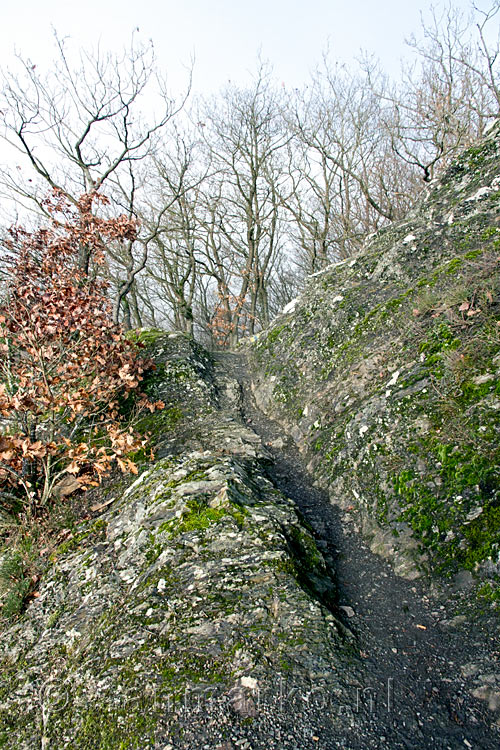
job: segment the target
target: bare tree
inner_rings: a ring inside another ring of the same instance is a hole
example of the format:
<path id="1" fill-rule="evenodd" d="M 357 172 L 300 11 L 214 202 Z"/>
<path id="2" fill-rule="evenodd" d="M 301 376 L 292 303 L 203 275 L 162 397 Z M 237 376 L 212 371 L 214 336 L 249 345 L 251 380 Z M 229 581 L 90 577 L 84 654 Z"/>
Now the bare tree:
<path id="1" fill-rule="evenodd" d="M 248 89 L 228 87 L 217 101 L 206 102 L 203 109 L 203 129 L 215 172 L 211 181 L 210 198 L 206 202 L 206 251 L 219 287 L 223 315 L 232 317 L 232 337 L 237 337 L 239 324 L 246 314 L 249 333 L 269 323 L 267 284 L 282 248 L 280 227 L 282 207 L 280 196 L 280 182 L 285 179 L 284 149 L 290 137 L 283 126 L 282 107 L 278 94 L 272 86 L 269 67 L 260 62 L 254 82 Z M 232 257 L 233 272 L 226 279 L 227 267 L 226 258 Z"/>
<path id="2" fill-rule="evenodd" d="M 382 128 L 384 110 L 367 77 L 349 72 L 341 66 L 332 66 L 325 55 L 322 66 L 314 75 L 310 86 L 297 94 L 294 108 L 287 120 L 294 136 L 289 153 L 289 194 L 282 199 L 292 217 L 291 233 L 306 272 L 313 272 L 335 259 L 347 257 L 358 250 L 367 234 L 404 214 L 410 205 L 414 189 L 409 171 L 395 157 L 391 149 L 391 142 Z"/>
<path id="3" fill-rule="evenodd" d="M 193 333 L 194 317 L 193 308 L 201 262 L 198 246 L 199 224 L 197 214 L 200 186 L 205 181 L 211 164 L 205 160 L 199 137 L 192 131 L 186 130 L 182 133 L 177 130 L 170 144 L 154 157 L 155 174 L 150 178 L 151 192 L 147 213 L 144 217 L 144 224 L 150 230 L 151 254 L 146 275 L 149 283 L 156 287 L 156 294 L 160 293 L 171 327 L 189 334 Z"/>
<path id="4" fill-rule="evenodd" d="M 451 5 L 439 15 L 432 9 L 429 23 L 422 19 L 422 35 L 419 39 L 415 35 L 407 42 L 416 55 L 415 63 L 404 67 L 402 81 L 397 85 L 382 87 L 377 83 L 374 88 L 382 99 L 391 105 L 384 126 L 391 139 L 393 150 L 401 160 L 419 171 L 425 181 L 430 181 L 438 169 L 442 168 L 461 150 L 482 135 L 488 121 L 497 116 L 500 106 L 500 89 L 498 83 L 498 58 L 500 49 L 498 33 L 493 41 L 489 33 L 493 20 L 500 10 L 500 2 L 496 0 L 489 10 L 483 13 L 471 5 L 472 14 L 468 17 Z"/>
<path id="5" fill-rule="evenodd" d="M 0 171 L 3 195 L 26 207 L 43 211 L 43 198 L 48 188 L 57 189 L 75 204 L 81 194 L 101 190 L 105 185 L 110 193 L 119 182 L 121 192 L 128 194 L 128 208 L 135 199 L 134 165 L 149 155 L 155 140 L 183 107 L 190 87 L 188 82 L 186 95 L 178 103 L 168 97 L 163 83 L 156 72 L 153 45 L 138 45 L 133 37 L 130 48 L 119 57 L 99 50 L 94 53 L 80 52 L 75 62 L 63 39 L 55 36 L 57 57 L 49 73 L 45 75 L 31 60 L 17 56 L 16 69 L 3 72 L 0 105 L 2 127 L 0 135 L 20 162 L 16 165 L 4 165 Z M 155 85 L 162 112 L 154 121 L 144 122 L 140 107 L 145 94 Z M 81 269 L 88 270 L 90 260 L 88 247 L 82 244 L 80 262 Z"/>

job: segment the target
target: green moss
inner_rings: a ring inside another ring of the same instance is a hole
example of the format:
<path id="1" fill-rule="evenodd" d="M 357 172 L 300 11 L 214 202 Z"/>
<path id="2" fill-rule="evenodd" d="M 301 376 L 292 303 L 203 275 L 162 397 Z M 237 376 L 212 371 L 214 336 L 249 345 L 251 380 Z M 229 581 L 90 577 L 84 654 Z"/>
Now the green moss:
<path id="1" fill-rule="evenodd" d="M 426 356 L 423 364 L 427 369 L 431 369 L 434 376 L 438 378 L 442 377 L 444 373 L 443 353 L 456 350 L 461 346 L 461 339 L 457 337 L 451 326 L 447 323 L 440 321 L 427 330 L 425 339 L 420 342 L 419 347 L 419 353 L 425 353 Z"/>
<path id="2" fill-rule="evenodd" d="M 299 553 L 295 555 L 296 564 L 300 568 L 310 571 L 323 566 L 323 561 L 315 542 L 312 536 L 302 528 L 296 526 L 291 529 L 289 540 L 291 540 L 293 549 Z"/>
<path id="3" fill-rule="evenodd" d="M 238 527 L 238 528 L 242 529 L 244 525 L 249 514 L 248 510 L 242 507 L 238 508 L 232 507 L 229 511 L 230 514 L 234 519 Z"/>
<path id="4" fill-rule="evenodd" d="M 389 506 L 388 498 L 381 492 L 379 491 L 375 511 L 375 516 L 378 522 L 382 526 L 386 524 L 388 520 Z"/>
<path id="5" fill-rule="evenodd" d="M 415 533 L 416 537 L 428 548 L 435 549 L 441 538 L 441 533 L 450 529 L 450 522 L 446 514 L 446 510 L 435 493 L 429 490 L 427 486 L 417 479 L 413 471 L 408 469 L 392 477 L 394 492 L 400 499 L 402 510 L 399 520 L 405 520 Z"/>
<path id="6" fill-rule="evenodd" d="M 460 402 L 465 406 L 478 402 L 490 392 L 495 391 L 495 389 L 498 385 L 498 380 L 493 381 L 487 381 L 486 383 L 478 384 L 471 382 L 463 382 L 460 386 L 461 394 L 459 398 Z"/>
<path id="7" fill-rule="evenodd" d="M 229 513 L 227 508 L 210 508 L 203 499 L 193 498 L 186 502 L 188 510 L 180 519 L 174 519 L 165 523 L 160 526 L 160 532 L 165 532 L 171 536 L 175 536 L 195 530 L 202 530 L 206 529 L 213 524 L 218 522 Z"/>
<path id="8" fill-rule="evenodd" d="M 276 571 L 295 576 L 296 574 L 296 567 L 294 563 L 291 558 L 285 557 L 276 558 L 270 559 L 263 561 L 263 566 L 268 567 Z"/>
<path id="9" fill-rule="evenodd" d="M 50 628 L 56 627 L 55 626 L 59 620 L 63 612 L 63 608 L 58 608 L 52 612 L 48 617 L 46 625 L 47 629 L 52 629 Z"/>
<path id="10" fill-rule="evenodd" d="M 497 150 L 497 143 L 493 140 L 489 140 L 478 145 L 470 147 L 464 154 L 464 159 L 469 169 L 474 170 L 478 167 L 482 166 L 488 158 L 496 154 Z"/>
<path id="11" fill-rule="evenodd" d="M 151 329 L 139 329 L 131 330 L 126 333 L 126 336 L 129 340 L 147 347 L 153 346 L 158 340 L 167 335 L 167 332 L 159 329 L 149 328 Z"/>
<path id="12" fill-rule="evenodd" d="M 491 556 L 497 556 L 500 551 L 500 477 L 498 469 L 500 454 L 498 447 L 495 452 L 478 450 L 475 445 L 443 443 L 434 437 L 428 437 L 416 449 L 417 455 L 427 455 L 429 466 L 435 465 L 441 481 L 434 489 L 430 489 L 428 483 L 409 469 L 393 477 L 394 494 L 399 498 L 402 511 L 399 517 L 410 525 L 416 537 L 434 555 L 437 571 L 446 572 L 462 567 L 470 570 Z M 476 518 L 468 519 L 469 511 L 479 507 L 481 511 Z"/>
<path id="13" fill-rule="evenodd" d="M 455 274 L 457 270 L 463 266 L 463 259 L 457 257 L 448 262 L 446 266 L 446 273 L 449 274 Z"/>
<path id="14" fill-rule="evenodd" d="M 184 415 L 182 410 L 179 406 L 174 405 L 152 413 L 148 413 L 137 421 L 134 428 L 141 434 L 148 434 L 154 441 L 174 429 L 182 419 Z M 137 456 L 136 458 L 131 460 L 137 460 Z"/>
<path id="15" fill-rule="evenodd" d="M 268 334 L 266 340 L 266 344 L 272 344 L 276 342 L 282 332 L 286 328 L 286 324 L 282 324 L 284 325 L 277 326 L 271 329 Z"/>
<path id="16" fill-rule="evenodd" d="M 458 546 L 453 550 L 455 561 L 467 569 L 474 569 L 477 563 L 482 562 L 492 556 L 497 557 L 500 551 L 500 507 L 487 506 L 479 517 L 468 524 L 461 526 L 461 532 L 467 543 L 463 549 Z"/>
<path id="17" fill-rule="evenodd" d="M 170 489 L 174 489 L 180 486 L 189 482 L 199 481 L 203 481 L 208 479 L 206 471 L 202 469 L 197 468 L 178 479 L 172 480 L 166 483 L 166 487 Z"/>
<path id="18" fill-rule="evenodd" d="M 26 599 L 32 588 L 32 584 L 22 556 L 16 551 L 6 551 L 0 566 L 0 612 L 3 617 L 8 619 L 17 616 L 23 609 Z"/>
<path id="19" fill-rule="evenodd" d="M 481 234 L 481 241 L 485 241 L 494 237 L 498 238 L 499 232 L 498 228 L 494 226 L 490 226 L 485 229 Z M 481 253 L 481 249 L 476 252 Z M 498 194 L 500 197 L 500 190 Z M 489 196 L 492 197 L 494 196 Z"/>
<path id="20" fill-rule="evenodd" d="M 429 444 L 433 452 L 439 460 L 439 473 L 445 482 L 447 490 L 451 493 L 460 494 L 467 488 L 479 485 L 493 469 L 483 455 L 477 455 L 475 450 L 471 447 L 454 445 L 449 443 L 443 444 L 435 440 L 430 440 Z"/>
<path id="21" fill-rule="evenodd" d="M 398 296 L 392 298 L 383 304 L 383 308 L 384 308 L 386 312 L 399 309 L 408 298 L 413 294 L 414 290 L 413 288 L 410 288 L 402 294 Z"/>
<path id="22" fill-rule="evenodd" d="M 76 716 L 80 716 L 78 726 L 72 726 L 71 747 L 77 750 L 142 750 L 146 747 L 150 747 L 151 737 L 154 731 L 154 717 L 150 701 L 138 697 L 136 701 L 127 703 L 124 708 L 107 706 L 100 703 L 94 703 L 87 707 L 82 715 L 80 711 L 75 711 Z M 48 736 L 53 735 L 49 728 Z"/>
<path id="23" fill-rule="evenodd" d="M 153 533 L 150 533 L 149 535 L 147 548 L 145 553 L 145 557 L 148 564 L 153 564 L 158 558 L 164 549 L 164 544 L 160 541 L 158 541 Z"/>
<path id="24" fill-rule="evenodd" d="M 57 554 L 64 554 L 70 551 L 75 550 L 80 547 L 82 543 L 92 535 L 102 538 L 104 537 L 107 526 L 107 522 L 103 519 L 96 519 L 90 526 L 84 522 L 84 529 L 78 533 L 74 534 L 72 538 L 61 544 L 56 550 Z"/>
<path id="25" fill-rule="evenodd" d="M 495 581 L 487 582 L 482 585 L 477 591 L 478 598 L 486 601 L 492 603 L 500 603 L 500 586 L 498 580 Z"/>

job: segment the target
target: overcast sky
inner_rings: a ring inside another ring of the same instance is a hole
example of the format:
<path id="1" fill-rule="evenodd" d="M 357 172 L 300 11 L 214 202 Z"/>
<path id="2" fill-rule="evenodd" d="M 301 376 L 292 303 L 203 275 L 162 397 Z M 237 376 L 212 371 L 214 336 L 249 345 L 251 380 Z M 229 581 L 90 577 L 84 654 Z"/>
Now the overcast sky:
<path id="1" fill-rule="evenodd" d="M 0 29 L 0 67 L 8 65 L 15 49 L 42 67 L 48 64 L 53 54 L 53 27 L 61 37 L 69 36 L 77 46 L 92 47 L 99 41 L 104 49 L 120 50 L 130 39 L 133 30 L 139 27 L 139 37 L 146 41 L 152 38 L 161 67 L 168 70 L 171 90 L 180 90 L 185 80 L 183 65 L 188 66 L 192 55 L 196 57 L 194 86 L 196 91 L 207 93 L 216 91 L 229 80 L 243 84 L 255 68 L 258 52 L 273 64 L 277 79 L 289 87 L 299 86 L 306 80 L 328 44 L 332 58 L 348 62 L 362 50 L 375 53 L 389 72 L 396 72 L 399 60 L 405 53 L 404 39 L 420 28 L 420 12 L 428 13 L 431 0 L 274 0 L 81 0 L 10 0 L 2 10 Z M 453 0 L 452 6 L 470 10 L 470 0 Z M 442 9 L 448 4 L 445 0 L 435 0 L 434 7 Z M 488 0 L 477 0 L 481 8 L 489 7 Z"/>

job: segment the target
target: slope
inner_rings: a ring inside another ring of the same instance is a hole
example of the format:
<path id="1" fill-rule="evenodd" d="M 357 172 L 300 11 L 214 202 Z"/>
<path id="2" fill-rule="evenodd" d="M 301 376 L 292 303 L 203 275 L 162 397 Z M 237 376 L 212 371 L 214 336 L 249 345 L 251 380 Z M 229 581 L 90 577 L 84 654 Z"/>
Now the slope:
<path id="1" fill-rule="evenodd" d="M 263 411 L 277 419 L 294 438 L 318 484 L 327 490 L 333 503 L 353 510 L 357 523 L 373 550 L 391 560 L 398 573 L 411 579 L 430 572 L 448 576 L 481 575 L 491 597 L 497 596 L 500 543 L 500 296 L 500 150 L 500 125 L 496 124 L 485 140 L 465 152 L 432 187 L 407 219 L 374 235 L 359 256 L 333 265 L 310 278 L 302 295 L 246 348 L 252 362 L 255 398 Z"/>

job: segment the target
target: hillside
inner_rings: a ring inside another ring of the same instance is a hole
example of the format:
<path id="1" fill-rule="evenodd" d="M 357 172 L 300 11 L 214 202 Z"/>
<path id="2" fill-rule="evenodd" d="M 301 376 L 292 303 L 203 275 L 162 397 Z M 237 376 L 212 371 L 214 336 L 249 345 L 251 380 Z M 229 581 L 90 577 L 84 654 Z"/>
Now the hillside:
<path id="1" fill-rule="evenodd" d="M 372 237 L 361 254 L 312 276 L 303 293 L 268 328 L 236 352 L 211 355 L 186 335 L 147 330 L 136 333 L 157 365 L 145 382 L 146 393 L 166 406 L 144 417 L 139 425 L 155 450 L 134 456 L 140 468 L 137 478 L 115 477 L 95 492 L 90 514 L 66 535 L 46 565 L 36 593 L 16 618 L 0 622 L 0 747 L 10 750 L 305 750 L 372 750 L 498 748 L 500 725 L 500 672 L 498 668 L 500 504 L 499 480 L 500 338 L 500 128 L 497 124 L 486 139 L 468 151 L 436 182 L 408 218 Z M 1 566 L 10 550 L 0 550 Z"/>
<path id="2" fill-rule="evenodd" d="M 372 550 L 392 560 L 397 572 L 411 579 L 429 571 L 451 576 L 468 571 L 482 575 L 490 589 L 498 585 L 500 541 L 500 274 L 500 127 L 497 123 L 484 141 L 469 149 L 434 184 L 407 219 L 373 236 L 359 256 L 333 265 L 311 277 L 301 297 L 293 302 L 249 348 L 254 370 L 254 392 L 258 405 L 282 424 L 303 453 L 318 484 L 328 491 L 332 503 L 351 509 Z"/>
<path id="3" fill-rule="evenodd" d="M 20 749 L 45 748 L 165 748 L 170 737 L 185 747 L 200 747 L 200 742 L 222 740 L 256 716 L 256 690 L 273 704 L 279 700 L 279 690 L 307 692 L 313 680 L 319 690 L 341 694 L 341 677 L 330 665 L 350 658 L 353 638 L 334 613 L 335 583 L 309 528 L 303 522 L 290 499 L 281 494 L 264 475 L 261 461 L 266 454 L 257 435 L 242 423 L 238 412 L 239 386 L 220 372 L 215 383 L 213 363 L 203 350 L 184 336 L 149 334 L 157 367 L 147 386 L 149 393 L 164 400 L 166 409 L 145 419 L 158 453 L 154 465 L 143 464 L 139 477 L 127 486 L 120 480 L 110 485 L 92 519 L 83 521 L 70 538 L 61 544 L 42 581 L 38 594 L 18 621 L 3 629 L 0 645 L 0 747 Z M 286 726 L 286 718 L 271 720 L 271 714 L 263 717 L 265 731 Z M 307 727 L 313 716 L 320 722 L 317 705 L 299 710 Z M 191 715 L 203 708 L 201 723 Z"/>

